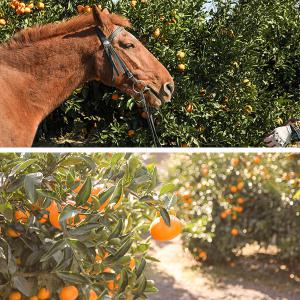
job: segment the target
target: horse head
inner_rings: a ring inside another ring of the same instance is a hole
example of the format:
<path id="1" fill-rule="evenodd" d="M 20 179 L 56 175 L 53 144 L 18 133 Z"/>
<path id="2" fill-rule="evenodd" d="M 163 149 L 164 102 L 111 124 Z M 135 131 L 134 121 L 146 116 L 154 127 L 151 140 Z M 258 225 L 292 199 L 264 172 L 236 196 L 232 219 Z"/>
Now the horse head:
<path id="1" fill-rule="evenodd" d="M 105 37 L 111 37 L 112 33 L 119 31 L 110 41 L 112 47 L 115 52 L 124 63 L 126 67 L 133 76 L 135 80 L 130 79 L 124 72 L 118 72 L 118 64 L 120 68 L 120 62 L 115 62 L 115 56 L 110 59 L 105 51 L 100 51 L 95 53 L 95 71 L 98 79 L 106 85 L 113 86 L 125 93 L 136 98 L 138 97 L 138 91 L 143 91 L 146 100 L 150 106 L 158 108 L 162 103 L 171 101 L 171 97 L 174 91 L 174 83 L 173 79 L 167 70 L 145 47 L 141 42 L 123 27 L 130 27 L 130 22 L 125 18 L 118 15 L 109 13 L 105 8 L 102 12 L 97 6 L 93 6 L 93 14 L 95 22 L 99 32 Z M 104 50 L 103 42 L 99 38 L 100 49 Z M 116 69 L 113 68 L 114 62 L 116 66 Z"/>

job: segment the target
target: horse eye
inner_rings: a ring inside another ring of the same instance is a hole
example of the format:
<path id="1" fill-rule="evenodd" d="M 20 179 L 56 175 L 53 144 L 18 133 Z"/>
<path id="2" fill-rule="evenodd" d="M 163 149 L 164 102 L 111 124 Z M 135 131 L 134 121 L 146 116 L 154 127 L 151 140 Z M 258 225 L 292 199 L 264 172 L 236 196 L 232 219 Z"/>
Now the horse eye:
<path id="1" fill-rule="evenodd" d="M 134 48 L 135 47 L 134 44 L 130 43 L 128 43 L 124 46 L 128 49 L 130 48 Z"/>

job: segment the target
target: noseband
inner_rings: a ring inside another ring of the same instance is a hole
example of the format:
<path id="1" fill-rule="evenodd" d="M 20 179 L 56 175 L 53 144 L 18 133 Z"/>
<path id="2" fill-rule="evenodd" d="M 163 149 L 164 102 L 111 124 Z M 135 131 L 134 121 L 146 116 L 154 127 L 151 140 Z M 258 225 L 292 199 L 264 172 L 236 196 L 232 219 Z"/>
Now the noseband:
<path id="1" fill-rule="evenodd" d="M 135 85 L 141 81 L 134 77 L 132 73 L 128 68 L 125 63 L 120 57 L 112 45 L 112 42 L 116 36 L 122 32 L 124 28 L 118 26 L 115 31 L 113 31 L 111 35 L 107 37 L 99 27 L 95 27 L 96 33 L 104 48 L 104 50 L 111 66 L 112 66 L 112 82 L 114 86 L 115 80 L 115 74 L 120 75 L 120 72 L 124 74 L 128 80 L 132 82 L 133 87 L 133 91 L 139 95 L 140 100 L 143 105 L 144 110 L 147 114 L 147 119 L 148 123 L 153 139 L 155 147 L 161 147 L 158 136 L 156 132 L 155 126 L 154 122 L 153 117 L 148 104 L 146 101 L 144 93 L 150 89 L 146 86 L 144 86 L 143 89 L 136 90 Z"/>

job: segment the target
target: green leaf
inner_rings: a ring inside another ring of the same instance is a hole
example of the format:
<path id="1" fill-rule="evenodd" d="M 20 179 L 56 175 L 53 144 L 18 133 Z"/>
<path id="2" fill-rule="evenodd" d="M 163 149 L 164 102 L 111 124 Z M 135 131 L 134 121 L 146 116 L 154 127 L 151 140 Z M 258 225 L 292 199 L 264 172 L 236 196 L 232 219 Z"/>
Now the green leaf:
<path id="1" fill-rule="evenodd" d="M 59 223 L 61 223 L 67 220 L 67 219 L 75 217 L 79 212 L 79 210 L 78 210 L 71 205 L 66 205 L 61 213 L 59 217 Z"/>
<path id="2" fill-rule="evenodd" d="M 128 171 L 130 176 L 132 177 L 134 176 L 137 169 L 140 165 L 140 161 L 136 156 L 132 156 L 129 161 L 128 164 Z"/>
<path id="3" fill-rule="evenodd" d="M 92 184 L 91 178 L 89 177 L 88 176 L 84 183 L 77 195 L 75 199 L 77 205 L 84 205 L 87 201 L 91 194 Z"/>
<path id="4" fill-rule="evenodd" d="M 146 266 L 146 260 L 143 258 L 142 258 L 140 263 L 137 269 L 136 274 L 137 278 L 139 278 L 142 274 Z"/>
<path id="5" fill-rule="evenodd" d="M 120 274 L 119 287 L 118 292 L 120 293 L 124 291 L 128 285 L 129 279 L 128 273 L 127 273 L 126 269 L 122 269 Z"/>
<path id="6" fill-rule="evenodd" d="M 117 186 L 113 186 L 107 189 L 102 193 L 99 196 L 99 201 L 100 205 L 103 205 L 106 201 L 113 193 L 116 187 Z"/>
<path id="7" fill-rule="evenodd" d="M 38 186 L 42 183 L 43 174 L 39 172 L 37 173 L 33 173 L 25 175 L 24 181 L 23 183 L 25 191 L 27 196 L 31 201 L 31 202 L 35 202 L 37 198 L 36 186 Z"/>
<path id="8" fill-rule="evenodd" d="M 174 191 L 176 188 L 176 186 L 172 183 L 167 183 L 163 185 L 160 190 L 160 195 L 163 195 L 170 192 Z"/>
<path id="9" fill-rule="evenodd" d="M 137 297 L 143 294 L 145 290 L 147 285 L 147 281 L 144 275 L 143 274 L 140 278 L 140 283 L 139 281 L 138 287 L 135 293 L 134 293 Z"/>
<path id="10" fill-rule="evenodd" d="M 13 287 L 20 291 L 23 294 L 28 297 L 29 297 L 35 294 L 36 290 L 36 279 L 31 279 L 29 280 L 23 277 L 24 276 L 17 275 L 19 276 L 14 276 L 12 279 Z"/>
<path id="11" fill-rule="evenodd" d="M 160 209 L 160 213 L 163 219 L 166 224 L 166 225 L 171 226 L 171 222 L 170 217 L 168 212 L 165 208 L 161 207 Z"/>
<path id="12" fill-rule="evenodd" d="M 126 254 L 129 250 L 130 249 L 133 242 L 133 241 L 129 239 L 130 240 L 127 240 L 115 254 L 114 257 L 116 259 L 118 259 Z"/>
<path id="13" fill-rule="evenodd" d="M 25 175 L 24 182 L 23 181 L 25 191 L 27 196 L 31 201 L 31 202 L 35 202 L 36 198 L 37 198 L 36 187 L 36 186 L 41 185 L 43 177 L 43 174 L 39 172 L 37 173 L 33 173 Z"/>
<path id="14" fill-rule="evenodd" d="M 9 176 L 14 176 L 14 175 L 23 171 L 35 162 L 38 160 L 36 159 L 29 159 L 17 165 L 13 168 L 12 168 L 10 173 Z"/>
<path id="15" fill-rule="evenodd" d="M 111 165 L 112 167 L 116 165 L 118 161 L 122 159 L 124 157 L 124 153 L 114 153 L 111 159 Z"/>
<path id="16" fill-rule="evenodd" d="M 123 194 L 123 183 L 122 179 L 120 179 L 117 184 L 116 188 L 115 188 L 110 200 L 111 203 L 116 203 L 120 199 Z"/>
<path id="17" fill-rule="evenodd" d="M 43 262 L 47 260 L 53 256 L 56 252 L 61 251 L 67 246 L 68 246 L 65 240 L 63 239 L 64 240 L 60 240 L 53 244 L 45 254 L 41 257 L 40 262 Z"/>
<path id="18" fill-rule="evenodd" d="M 58 199 L 53 191 L 42 190 L 40 189 L 36 189 L 36 192 L 40 195 L 46 198 L 51 199 L 58 201 Z"/>
<path id="19" fill-rule="evenodd" d="M 77 273 L 67 272 L 56 272 L 55 274 L 61 279 L 70 283 L 71 284 L 85 284 L 89 283 L 88 279 L 84 276 Z"/>
<path id="20" fill-rule="evenodd" d="M 113 231 L 110 235 L 108 239 L 110 240 L 119 236 L 120 236 L 121 233 L 123 228 L 123 221 L 124 220 L 120 219 L 119 220 Z"/>

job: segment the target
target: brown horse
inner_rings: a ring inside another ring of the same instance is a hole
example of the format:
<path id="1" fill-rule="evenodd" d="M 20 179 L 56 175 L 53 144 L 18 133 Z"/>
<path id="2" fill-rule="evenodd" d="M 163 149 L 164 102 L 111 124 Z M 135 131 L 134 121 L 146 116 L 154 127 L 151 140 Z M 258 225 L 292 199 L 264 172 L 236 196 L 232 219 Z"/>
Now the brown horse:
<path id="1" fill-rule="evenodd" d="M 165 68 L 134 36 L 124 29 L 113 39 L 112 44 L 117 53 L 138 81 L 136 86 L 123 74 L 114 77 L 112 66 L 96 33 L 96 26 L 108 37 L 118 26 L 129 27 L 130 23 L 126 18 L 110 13 L 106 10 L 101 11 L 94 5 L 92 14 L 81 15 L 64 22 L 45 25 L 24 30 L 16 34 L 12 40 L 0 47 L 0 147 L 26 147 L 31 146 L 38 126 L 43 119 L 58 106 L 79 86 L 85 82 L 97 79 L 106 85 L 114 86 L 123 92 L 132 96 L 136 96 L 136 90 L 147 86 L 146 100 L 150 106 L 158 107 L 164 102 L 170 101 L 174 88 L 173 79 Z"/>

